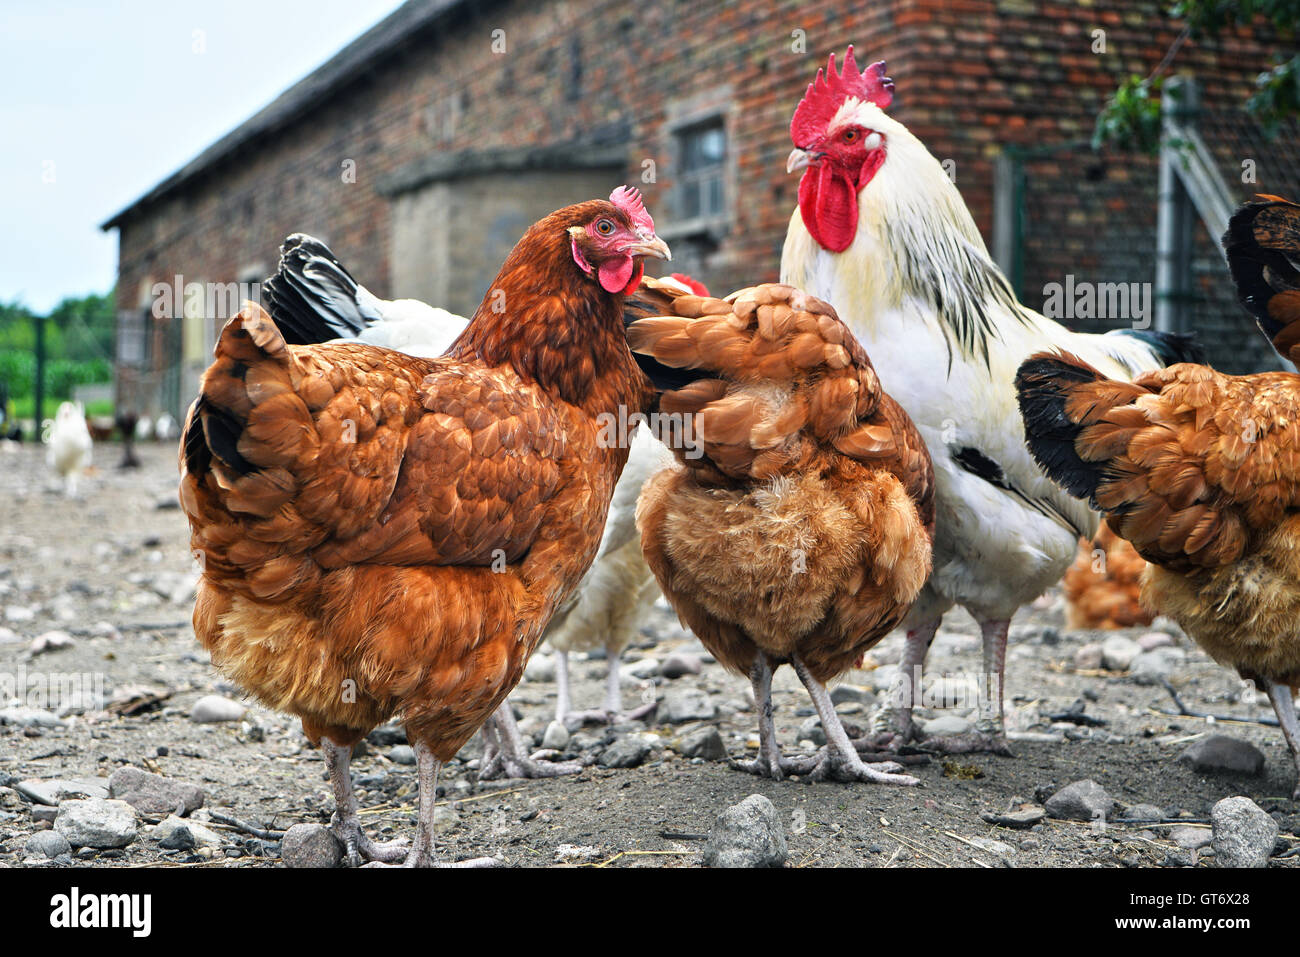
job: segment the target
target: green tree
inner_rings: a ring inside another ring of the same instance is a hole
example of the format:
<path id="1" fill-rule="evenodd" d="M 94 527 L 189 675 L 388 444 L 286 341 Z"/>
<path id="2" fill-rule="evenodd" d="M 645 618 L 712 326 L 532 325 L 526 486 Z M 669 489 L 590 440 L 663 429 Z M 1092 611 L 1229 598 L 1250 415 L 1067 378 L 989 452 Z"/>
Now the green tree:
<path id="1" fill-rule="evenodd" d="M 1107 102 L 1097 120 L 1092 143 L 1095 148 L 1106 146 L 1155 154 L 1160 144 L 1160 91 L 1169 70 L 1187 39 L 1214 39 L 1232 27 L 1251 23 L 1258 15 L 1268 20 L 1283 38 L 1295 39 L 1300 21 L 1300 0 L 1177 0 L 1165 6 L 1169 18 L 1184 21 L 1184 28 L 1155 69 L 1146 77 L 1134 75 L 1125 80 Z M 1275 54 L 1272 63 L 1256 77 L 1255 90 L 1244 106 L 1271 136 L 1285 120 L 1300 114 L 1300 53 Z"/>

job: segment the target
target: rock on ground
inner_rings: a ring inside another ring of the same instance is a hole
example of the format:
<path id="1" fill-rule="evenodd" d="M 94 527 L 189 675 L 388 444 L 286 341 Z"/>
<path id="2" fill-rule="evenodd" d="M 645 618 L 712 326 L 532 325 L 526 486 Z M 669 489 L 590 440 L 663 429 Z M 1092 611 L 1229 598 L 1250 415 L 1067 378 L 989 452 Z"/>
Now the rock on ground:
<path id="1" fill-rule="evenodd" d="M 71 847 L 68 841 L 60 832 L 50 830 L 36 832 L 29 837 L 25 845 L 25 852 L 29 858 L 43 859 L 52 859 L 71 853 Z"/>
<path id="2" fill-rule="evenodd" d="M 704 849 L 704 864 L 713 867 L 782 867 L 789 856 L 783 827 L 776 809 L 768 798 L 755 794 L 719 813 Z"/>
<path id="3" fill-rule="evenodd" d="M 1279 832 L 1277 822 L 1247 797 L 1232 797 L 1223 799 L 1214 805 L 1211 812 L 1212 834 L 1212 846 L 1216 866 L 1231 868 L 1259 868 L 1267 866 Z"/>
<path id="4" fill-rule="evenodd" d="M 685 757 L 692 758 L 698 757 L 706 760 L 713 761 L 725 759 L 727 755 L 725 744 L 720 733 L 715 726 L 707 726 L 685 734 L 680 740 L 678 747 L 679 753 Z"/>
<path id="5" fill-rule="evenodd" d="M 179 810 L 185 815 L 203 806 L 205 799 L 205 792 L 196 785 L 171 779 L 132 767 L 122 767 L 113 773 L 108 780 L 109 797 L 125 801 L 143 815 L 168 814 Z"/>
<path id="6" fill-rule="evenodd" d="M 1251 775 L 1258 775 L 1263 771 L 1266 761 L 1265 755 L 1250 743 L 1227 735 L 1215 734 L 1193 742 L 1178 759 L 1199 773 L 1231 773 Z"/>
<path id="7" fill-rule="evenodd" d="M 125 847 L 137 838 L 137 815 L 135 809 L 125 801 L 100 799 L 67 800 L 61 804 L 53 826 L 72 846 L 104 849 Z"/>
<path id="8" fill-rule="evenodd" d="M 660 721 L 675 724 L 703 720 L 712 720 L 716 715 L 716 707 L 705 692 L 695 688 L 669 688 L 659 706 L 657 714 Z"/>
<path id="9" fill-rule="evenodd" d="M 1045 808 L 1049 816 L 1060 819 L 1088 821 L 1105 820 L 1109 817 L 1114 803 L 1110 795 L 1101 786 L 1091 779 L 1085 779 L 1070 784 L 1058 791 L 1046 801 Z"/>
<path id="10" fill-rule="evenodd" d="M 210 695 L 200 698 L 192 707 L 190 715 L 191 720 L 197 723 L 212 723 L 241 720 L 247 709 L 239 703 L 218 695 Z"/>
<path id="11" fill-rule="evenodd" d="M 598 763 L 601 767 L 610 768 L 633 768 L 639 766 L 649 756 L 651 749 L 650 745 L 638 737 L 630 736 L 617 740 L 602 752 L 598 759 Z"/>
<path id="12" fill-rule="evenodd" d="M 337 868 L 342 860 L 342 849 L 331 831 L 325 825 L 302 823 L 290 827 L 281 840 L 281 859 L 288 868 Z"/>

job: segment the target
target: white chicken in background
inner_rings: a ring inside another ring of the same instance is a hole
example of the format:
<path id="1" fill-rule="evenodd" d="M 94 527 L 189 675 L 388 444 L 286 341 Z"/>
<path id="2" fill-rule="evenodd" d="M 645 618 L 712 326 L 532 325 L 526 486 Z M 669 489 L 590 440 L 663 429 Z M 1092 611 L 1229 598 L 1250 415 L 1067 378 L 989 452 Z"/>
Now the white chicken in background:
<path id="1" fill-rule="evenodd" d="M 155 439 L 160 442 L 172 442 L 179 436 L 179 429 L 176 419 L 164 411 L 153 424 L 153 434 Z"/>
<path id="2" fill-rule="evenodd" d="M 622 717 L 619 661 L 661 591 L 642 556 L 635 521 L 635 505 L 645 478 L 672 461 L 669 451 L 642 428 L 632 438 L 628 461 L 615 490 L 598 555 L 576 590 L 551 621 L 543 638 L 557 651 L 557 721 L 571 723 Z M 444 354 L 468 322 L 464 317 L 414 299 L 381 300 L 358 283 L 322 241 L 297 232 L 283 241 L 278 272 L 262 284 L 262 304 L 289 344 L 307 344 L 350 339 L 430 359 Z M 547 777 L 581 770 L 579 763 L 546 761 L 528 754 L 507 700 L 483 729 L 486 746 L 478 777 Z M 568 677 L 568 653 L 605 648 L 609 676 L 602 710 L 573 712 Z M 631 713 L 631 717 L 642 716 L 654 708 L 653 702 Z"/>
<path id="3" fill-rule="evenodd" d="M 93 444 L 81 402 L 65 401 L 59 405 L 54 420 L 47 420 L 41 440 L 47 445 L 47 463 L 63 478 L 65 495 L 74 498 L 77 488 L 77 481 L 81 473 L 91 464 Z"/>
<path id="4" fill-rule="evenodd" d="M 1009 752 L 1002 715 L 1002 687 L 1008 629 L 1013 613 L 1060 579 L 1074 558 L 1079 537 L 1091 538 L 1099 520 L 1082 502 L 1064 493 L 1040 471 L 1027 450 L 1013 382 L 1019 365 L 1032 354 L 1048 349 L 1066 349 L 1116 379 L 1175 362 L 1204 360 L 1189 337 L 1134 329 L 1100 335 L 1075 333 L 1021 304 L 989 253 L 957 188 L 937 159 L 903 125 L 885 114 L 894 92 L 881 61 L 859 73 L 850 47 L 841 73 L 832 54 L 827 71 L 810 84 L 792 119 L 788 172 L 804 171 L 782 254 L 781 280 L 832 303 L 872 356 L 884 387 L 916 422 L 930 450 L 936 474 L 936 531 L 933 574 L 907 619 L 900 700 L 886 718 L 875 741 L 897 747 L 915 737 L 910 705 L 917 700 L 915 679 L 945 612 L 957 603 L 974 615 L 982 633 L 985 683 L 973 732 L 928 741 L 940 750 Z"/>
<path id="5" fill-rule="evenodd" d="M 136 421 L 133 432 L 133 437 L 136 442 L 143 442 L 148 440 L 154 436 L 154 425 L 153 421 L 150 417 L 141 415 Z"/>

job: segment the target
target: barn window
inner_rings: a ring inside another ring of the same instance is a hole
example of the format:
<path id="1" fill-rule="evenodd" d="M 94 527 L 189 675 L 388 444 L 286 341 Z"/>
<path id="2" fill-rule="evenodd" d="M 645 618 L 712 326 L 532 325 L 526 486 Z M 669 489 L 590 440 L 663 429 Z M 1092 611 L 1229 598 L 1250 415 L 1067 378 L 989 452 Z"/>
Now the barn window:
<path id="1" fill-rule="evenodd" d="M 725 170 L 727 154 L 727 138 L 722 118 L 718 117 L 707 121 L 677 130 L 680 160 L 680 172 L 677 185 L 677 204 L 679 217 L 689 221 L 715 221 L 725 218 Z"/>
<path id="2" fill-rule="evenodd" d="M 141 366 L 145 364 L 147 356 L 147 338 L 146 334 L 148 310 L 144 309 L 119 311 L 117 319 L 117 338 L 116 353 L 118 363 L 128 366 Z"/>

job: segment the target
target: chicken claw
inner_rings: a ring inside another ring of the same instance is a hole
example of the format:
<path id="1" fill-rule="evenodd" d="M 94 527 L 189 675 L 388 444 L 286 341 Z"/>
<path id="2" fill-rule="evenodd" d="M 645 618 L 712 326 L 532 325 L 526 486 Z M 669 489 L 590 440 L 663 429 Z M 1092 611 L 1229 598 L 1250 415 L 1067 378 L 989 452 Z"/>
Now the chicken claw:
<path id="1" fill-rule="evenodd" d="M 549 750 L 534 752 L 530 757 L 524 745 L 522 736 L 507 700 L 498 708 L 483 727 L 484 749 L 477 777 L 480 782 L 502 778 L 547 778 L 580 773 L 585 765 L 580 761 L 561 762 L 548 759 L 559 756 L 557 751 Z"/>

